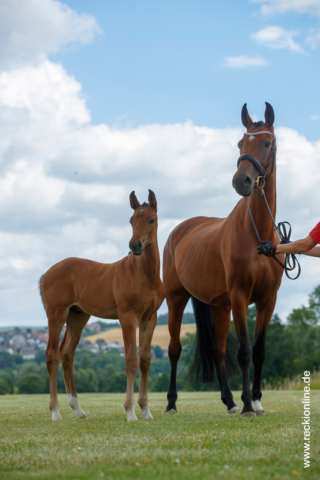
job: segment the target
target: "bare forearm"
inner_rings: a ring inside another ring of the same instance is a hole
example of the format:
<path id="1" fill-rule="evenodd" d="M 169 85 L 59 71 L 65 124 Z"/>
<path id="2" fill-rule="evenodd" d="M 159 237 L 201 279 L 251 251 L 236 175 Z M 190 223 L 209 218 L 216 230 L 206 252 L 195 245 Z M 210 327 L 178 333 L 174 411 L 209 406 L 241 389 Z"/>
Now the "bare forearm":
<path id="1" fill-rule="evenodd" d="M 304 239 L 299 240 L 286 244 L 281 244 L 277 245 L 276 253 L 300 254 L 307 254 L 305 255 L 320 257 L 320 247 L 315 247 L 316 242 L 312 240 L 310 236 L 309 236 Z"/>

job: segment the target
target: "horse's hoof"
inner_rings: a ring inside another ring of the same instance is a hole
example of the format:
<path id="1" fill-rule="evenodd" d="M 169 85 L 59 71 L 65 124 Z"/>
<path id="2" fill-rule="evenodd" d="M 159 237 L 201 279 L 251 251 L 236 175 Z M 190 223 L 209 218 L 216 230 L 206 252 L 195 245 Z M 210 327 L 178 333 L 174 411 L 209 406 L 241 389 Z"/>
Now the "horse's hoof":
<path id="1" fill-rule="evenodd" d="M 173 408 L 170 409 L 165 411 L 164 414 L 177 414 L 177 410 Z"/>
<path id="2" fill-rule="evenodd" d="M 62 421 L 62 418 L 59 412 L 59 410 L 55 411 L 50 412 L 52 413 L 52 421 Z"/>
<path id="3" fill-rule="evenodd" d="M 87 415 L 83 412 L 80 416 L 76 416 L 77 419 L 83 419 L 87 418 Z"/>
<path id="4" fill-rule="evenodd" d="M 253 410 L 256 412 L 256 415 L 263 416 L 265 416 L 265 413 L 261 404 L 260 400 L 254 400 L 252 403 Z"/>
<path id="5" fill-rule="evenodd" d="M 256 415 L 259 416 L 265 416 L 265 412 L 262 410 L 255 410 Z"/>
<path id="6" fill-rule="evenodd" d="M 240 410 L 235 404 L 235 406 L 228 410 L 227 413 L 229 415 L 235 414 L 240 412 Z"/>
<path id="7" fill-rule="evenodd" d="M 256 417 L 256 413 L 253 411 L 245 411 L 247 412 L 242 412 L 241 415 L 241 417 Z"/>

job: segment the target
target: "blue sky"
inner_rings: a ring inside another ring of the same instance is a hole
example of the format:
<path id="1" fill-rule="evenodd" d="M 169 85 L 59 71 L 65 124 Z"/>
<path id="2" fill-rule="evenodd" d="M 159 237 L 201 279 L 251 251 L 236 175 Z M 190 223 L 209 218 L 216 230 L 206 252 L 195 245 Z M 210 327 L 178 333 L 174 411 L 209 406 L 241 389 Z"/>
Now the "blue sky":
<path id="1" fill-rule="evenodd" d="M 277 162 L 278 208 L 277 221 L 291 221 L 294 240 L 305 236 L 320 219 L 320 144 L 319 63 L 320 37 L 320 0 L 190 1 L 113 1 L 1 0 L 0 5 L 0 201 L 0 300 L 2 307 L 0 325 L 46 325 L 46 319 L 38 292 L 38 279 L 51 266 L 65 257 L 76 256 L 109 263 L 126 256 L 131 235 L 129 194 L 134 189 L 140 201 L 146 201 L 149 187 L 156 193 L 159 210 L 159 244 L 161 253 L 171 230 L 184 219 L 199 215 L 226 217 L 239 199 L 231 184 L 238 155 L 237 143 L 242 138 L 241 109 L 245 102 L 254 120 L 263 119 L 266 100 L 274 107 L 278 151 Z M 302 276 L 294 283 L 284 278 L 279 292 L 276 310 L 284 322 L 291 310 L 307 302 L 308 295 L 320 282 L 320 261 L 301 256 Z"/>
<path id="2" fill-rule="evenodd" d="M 319 18 L 313 11 L 302 13 L 293 10 L 265 15 L 261 12 L 261 4 L 244 1 L 132 1 L 69 1 L 68 5 L 80 13 L 89 13 L 97 19 L 102 32 L 91 45 L 69 47 L 52 56 L 53 60 L 61 62 L 69 73 L 80 81 L 94 124 L 102 122 L 120 125 L 136 125 L 152 123 L 175 123 L 190 120 L 196 124 L 218 128 L 239 125 L 239 110 L 246 101 L 253 112 L 260 113 L 264 101 L 270 102 L 276 110 L 277 125 L 284 125 L 297 129 L 311 140 L 318 139 L 320 120 L 319 77 L 319 49 L 311 47 L 307 39 L 313 29 L 319 29 Z M 255 40 L 252 35 L 271 26 L 279 27 L 286 32 L 295 32 L 290 36 L 302 51 L 292 49 L 284 42 L 282 48 L 275 48 L 277 40 L 268 43 Z M 226 67 L 226 58 L 240 56 L 263 59 L 267 65 L 242 68 Z"/>

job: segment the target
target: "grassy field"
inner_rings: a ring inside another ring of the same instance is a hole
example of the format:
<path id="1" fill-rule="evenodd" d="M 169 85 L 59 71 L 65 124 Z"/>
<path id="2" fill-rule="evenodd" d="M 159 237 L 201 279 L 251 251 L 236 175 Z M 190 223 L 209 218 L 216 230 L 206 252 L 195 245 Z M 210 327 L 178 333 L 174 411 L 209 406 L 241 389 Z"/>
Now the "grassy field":
<path id="1" fill-rule="evenodd" d="M 123 345 L 122 328 L 112 328 L 108 330 L 94 335 L 87 336 L 84 340 L 88 340 L 94 343 L 99 339 L 103 339 L 107 343 L 115 341 Z M 169 344 L 170 338 L 168 329 L 168 325 L 160 325 L 156 326 L 152 340 L 152 345 L 159 345 L 163 349 L 167 349 Z M 181 337 L 185 337 L 187 333 L 196 333 L 196 324 L 181 324 Z M 139 331 L 137 328 L 137 345 L 139 344 L 138 339 Z"/>
<path id="2" fill-rule="evenodd" d="M 311 401 L 312 423 L 312 444 L 311 467 L 306 470 L 303 466 L 302 391 L 266 391 L 262 401 L 266 412 L 266 417 L 246 418 L 226 415 L 218 393 L 180 393 L 178 403 L 179 415 L 162 415 L 166 402 L 164 393 L 150 395 L 150 408 L 154 416 L 154 421 L 142 421 L 140 412 L 138 422 L 128 424 L 122 407 L 124 394 L 84 394 L 80 396 L 81 405 L 89 418 L 77 421 L 67 404 L 66 395 L 59 395 L 61 413 L 65 421 L 53 424 L 48 409 L 48 395 L 20 395 L 0 397 L 0 480 L 37 479 L 97 480 L 106 479 L 157 479 L 161 480 L 182 479 L 186 480 L 205 479 L 290 479 L 297 478 L 320 479 L 320 392 L 314 392 Z M 240 393 L 236 392 L 234 396 L 240 407 Z"/>

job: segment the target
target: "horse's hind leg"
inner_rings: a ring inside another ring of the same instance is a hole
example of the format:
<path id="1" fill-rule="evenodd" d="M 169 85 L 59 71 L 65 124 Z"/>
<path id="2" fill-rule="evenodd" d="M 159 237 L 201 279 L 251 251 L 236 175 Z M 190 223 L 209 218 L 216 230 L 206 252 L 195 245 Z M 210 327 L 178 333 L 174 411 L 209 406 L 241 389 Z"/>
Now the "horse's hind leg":
<path id="1" fill-rule="evenodd" d="M 157 322 L 157 313 L 155 313 L 150 319 L 144 322 L 140 322 L 139 327 L 139 356 L 140 376 L 139 395 L 138 402 L 141 409 L 142 414 L 143 418 L 148 419 L 153 419 L 148 406 L 148 375 L 150 367 L 151 359 L 151 343 L 153 335 L 154 330 Z"/>
<path id="2" fill-rule="evenodd" d="M 255 342 L 253 348 L 253 358 L 254 372 L 252 392 L 253 404 L 253 408 L 257 415 L 264 416 L 265 413 L 261 404 L 261 399 L 262 395 L 261 388 L 261 378 L 262 368 L 265 357 L 265 342 L 268 325 L 274 310 L 276 298 L 272 299 L 268 298 L 268 301 L 264 304 L 262 309 L 257 303 L 257 315 L 255 329 Z"/>
<path id="3" fill-rule="evenodd" d="M 68 394 L 68 401 L 69 405 L 74 411 L 77 418 L 86 418 L 85 414 L 81 408 L 80 405 L 76 390 L 73 373 L 73 362 L 76 348 L 80 340 L 82 331 L 91 316 L 83 312 L 78 313 L 70 311 L 68 315 L 66 332 L 60 346 L 61 357 L 61 361 L 63 368 L 66 389 Z"/>
<path id="4" fill-rule="evenodd" d="M 212 307 L 214 316 L 214 361 L 221 392 L 221 400 L 227 407 L 227 414 L 234 414 L 240 411 L 234 401 L 228 382 L 225 363 L 226 351 L 226 341 L 230 327 L 230 308 L 218 307 Z"/>
<path id="5" fill-rule="evenodd" d="M 136 342 L 136 330 L 138 323 L 138 319 L 134 313 L 128 313 L 124 314 L 119 314 L 119 319 L 122 329 L 125 351 L 125 368 L 127 376 L 127 386 L 126 397 L 124 407 L 127 413 L 127 422 L 137 421 L 134 406 L 134 384 L 136 375 L 138 368 L 138 360 Z"/>
<path id="6" fill-rule="evenodd" d="M 59 347 L 60 335 L 68 314 L 68 309 L 64 307 L 59 308 L 47 308 L 49 336 L 48 344 L 46 352 L 47 364 L 47 368 L 49 376 L 50 386 L 50 392 L 49 409 L 52 414 L 52 421 L 62 420 L 59 410 L 59 404 L 57 394 L 57 374 L 60 356 Z"/>

